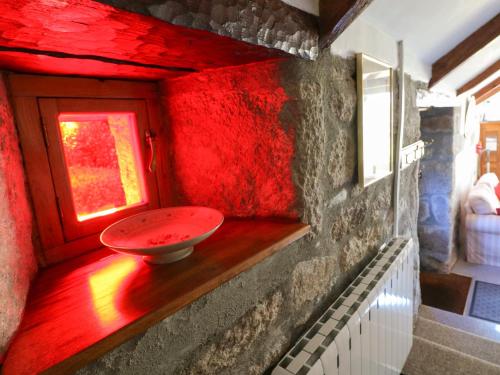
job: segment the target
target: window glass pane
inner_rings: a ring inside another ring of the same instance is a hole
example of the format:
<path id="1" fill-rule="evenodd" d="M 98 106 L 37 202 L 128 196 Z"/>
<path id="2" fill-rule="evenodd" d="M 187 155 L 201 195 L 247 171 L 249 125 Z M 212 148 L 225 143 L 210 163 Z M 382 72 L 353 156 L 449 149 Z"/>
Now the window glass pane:
<path id="1" fill-rule="evenodd" d="M 78 221 L 82 221 L 116 212 L 122 209 L 147 203 L 147 196 L 145 188 L 142 164 L 137 134 L 137 127 L 134 113 L 61 113 L 59 117 L 60 132 L 63 146 L 66 165 L 70 180 L 73 202 Z"/>
<path id="2" fill-rule="evenodd" d="M 497 151 L 497 147 L 498 141 L 496 135 L 486 135 L 485 140 L 485 149 L 487 150 L 496 152 Z"/>

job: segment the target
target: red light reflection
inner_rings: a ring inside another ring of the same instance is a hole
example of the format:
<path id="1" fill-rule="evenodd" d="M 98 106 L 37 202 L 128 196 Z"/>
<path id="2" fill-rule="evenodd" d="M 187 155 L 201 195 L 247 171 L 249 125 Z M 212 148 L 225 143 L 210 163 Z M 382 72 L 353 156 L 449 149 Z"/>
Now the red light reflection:
<path id="1" fill-rule="evenodd" d="M 291 99 L 281 84 L 280 61 L 231 69 L 225 69 L 189 75 L 168 82 L 164 87 L 167 93 L 166 102 L 172 134 L 171 142 L 175 157 L 172 161 L 181 204 L 206 206 L 216 208 L 227 217 L 297 217 L 295 187 L 292 176 L 295 145 L 295 114 L 285 107 Z"/>
<path id="2" fill-rule="evenodd" d="M 93 307 L 100 322 L 104 326 L 110 325 L 116 323 L 122 318 L 122 314 L 118 309 L 116 304 L 120 295 L 120 291 L 124 284 L 125 279 L 133 274 L 138 268 L 138 263 L 142 259 L 136 258 L 125 257 L 113 262 L 89 276 L 89 283 L 93 305 Z"/>

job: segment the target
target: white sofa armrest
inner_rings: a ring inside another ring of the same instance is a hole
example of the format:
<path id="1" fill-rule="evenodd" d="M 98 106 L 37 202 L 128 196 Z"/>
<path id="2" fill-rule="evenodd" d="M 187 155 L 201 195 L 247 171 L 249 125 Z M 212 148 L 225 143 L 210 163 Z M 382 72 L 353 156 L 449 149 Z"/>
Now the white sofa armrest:
<path id="1" fill-rule="evenodd" d="M 499 234 L 500 236 L 500 216 L 496 215 L 480 215 L 468 213 L 466 217 L 466 227 L 467 231 L 472 231 L 484 233 Z"/>

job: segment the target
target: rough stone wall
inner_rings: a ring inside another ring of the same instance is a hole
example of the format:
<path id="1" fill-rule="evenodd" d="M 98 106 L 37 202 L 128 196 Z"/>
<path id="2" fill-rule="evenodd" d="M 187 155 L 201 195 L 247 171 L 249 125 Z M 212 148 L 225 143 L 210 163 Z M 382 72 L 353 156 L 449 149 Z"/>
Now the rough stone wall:
<path id="1" fill-rule="evenodd" d="M 7 348 L 9 342 L 19 325 L 29 287 L 30 282 L 36 271 L 36 263 L 31 242 L 32 224 L 31 210 L 28 203 L 21 157 L 11 109 L 7 96 L 3 76 L 0 75 L 0 210 L 0 347 L 0 363 Z"/>
<path id="2" fill-rule="evenodd" d="M 103 3 L 134 12 L 145 14 L 174 24 L 208 31 L 250 43 L 278 49 L 294 55 L 309 59 L 315 59 L 318 55 L 318 29 L 316 17 L 283 3 L 279 0 L 252 0 L 248 1 L 230 0 L 204 0 L 198 1 L 176 0 L 142 0 L 138 1 L 122 0 L 97 0 Z"/>
<path id="3" fill-rule="evenodd" d="M 432 108 L 421 113 L 421 125 L 422 139 L 430 144 L 426 147 L 426 154 L 421 162 L 422 170 L 422 178 L 420 182 L 420 204 L 418 232 L 421 246 L 420 253 L 422 268 L 429 271 L 449 272 L 457 259 L 458 251 L 458 237 L 460 206 L 464 191 L 468 189 L 468 183 L 457 183 L 465 179 L 459 173 L 466 174 L 471 172 L 466 164 L 457 165 L 457 156 L 461 154 L 466 144 L 464 136 L 460 132 L 460 107 L 446 107 L 444 108 Z"/>
<path id="4" fill-rule="evenodd" d="M 265 64 L 250 64 L 246 69 L 228 68 L 222 71 L 197 74 L 185 79 L 172 80 L 165 84 L 163 89 L 170 132 L 169 137 L 172 150 L 171 158 L 176 184 L 177 204 L 210 206 L 221 210 L 226 217 L 280 217 L 297 218 L 295 189 L 292 179 L 292 159 L 294 154 L 295 130 L 293 126 L 283 126 L 280 121 L 280 114 L 283 106 L 289 99 L 279 79 L 280 62 Z"/>
<path id="5" fill-rule="evenodd" d="M 392 178 L 388 177 L 364 189 L 357 185 L 356 154 L 357 137 L 355 67 L 354 59 L 347 60 L 324 53 L 316 62 L 292 60 L 280 62 L 276 72 L 288 98 L 280 113 L 279 122 L 286 128 L 293 127 L 295 134 L 295 156 L 293 160 L 293 177 L 297 192 L 297 209 L 303 221 L 310 223 L 313 229 L 311 234 L 268 258 L 248 271 L 241 274 L 78 372 L 80 374 L 131 374 L 138 373 L 161 374 L 262 374 L 273 366 L 310 323 L 330 304 L 372 257 L 380 245 L 391 238 L 393 219 L 392 198 Z M 401 199 L 401 232 L 414 238 L 417 248 L 418 163 L 403 171 Z M 415 101 L 416 85 L 407 78 L 407 128 L 405 134 L 405 145 L 419 139 L 419 119 Z M 239 74 L 256 67 L 239 67 L 233 71 L 235 88 L 240 85 Z M 212 82 L 229 73 L 227 69 L 211 71 L 208 76 Z M 260 64 L 263 73 L 259 77 L 263 80 L 272 79 L 265 74 L 276 62 Z M 192 102 L 191 112 L 203 109 Z M 205 84 L 195 76 L 190 79 L 198 79 L 201 92 Z M 210 99 L 210 91 L 205 91 L 206 101 Z M 261 91 L 261 97 L 264 102 L 266 95 Z M 185 84 L 192 82 L 185 76 Z M 261 123 L 257 126 L 275 126 Z"/>

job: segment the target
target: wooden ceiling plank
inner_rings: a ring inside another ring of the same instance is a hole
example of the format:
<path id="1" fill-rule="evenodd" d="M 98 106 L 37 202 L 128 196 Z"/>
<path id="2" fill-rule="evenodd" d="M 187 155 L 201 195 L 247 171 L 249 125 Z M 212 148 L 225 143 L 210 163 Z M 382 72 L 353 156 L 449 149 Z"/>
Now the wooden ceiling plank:
<path id="1" fill-rule="evenodd" d="M 250 63 L 286 55 L 284 52 L 251 44 L 205 31 L 172 24 L 149 16 L 133 13 L 91 0 L 42 1 L 36 0 L 1 0 L 0 5 L 0 46 L 13 52 L 42 51 L 47 55 L 66 54 L 62 57 L 85 57 L 109 63 L 121 61 L 143 68 L 162 69 L 198 70 Z"/>
<path id="2" fill-rule="evenodd" d="M 467 91 L 472 89 L 483 82 L 494 74 L 500 70 L 500 60 L 497 61 L 479 74 L 463 85 L 457 89 L 457 95 L 460 95 Z"/>
<path id="3" fill-rule="evenodd" d="M 476 92 L 473 96 L 475 97 L 476 103 L 477 104 L 478 104 L 486 100 L 495 94 L 500 91 L 500 77 L 487 85 Z"/>
<path id="4" fill-rule="evenodd" d="M 320 47 L 325 48 L 335 41 L 340 35 L 363 11 L 373 0 L 320 0 L 319 6 L 320 12 L 319 22 L 320 30 Z"/>
<path id="5" fill-rule="evenodd" d="M 428 87 L 432 87 L 469 58 L 487 45 L 500 35 L 500 14 L 497 15 L 457 45 L 451 50 L 435 62 L 432 66 L 432 76 Z"/>

